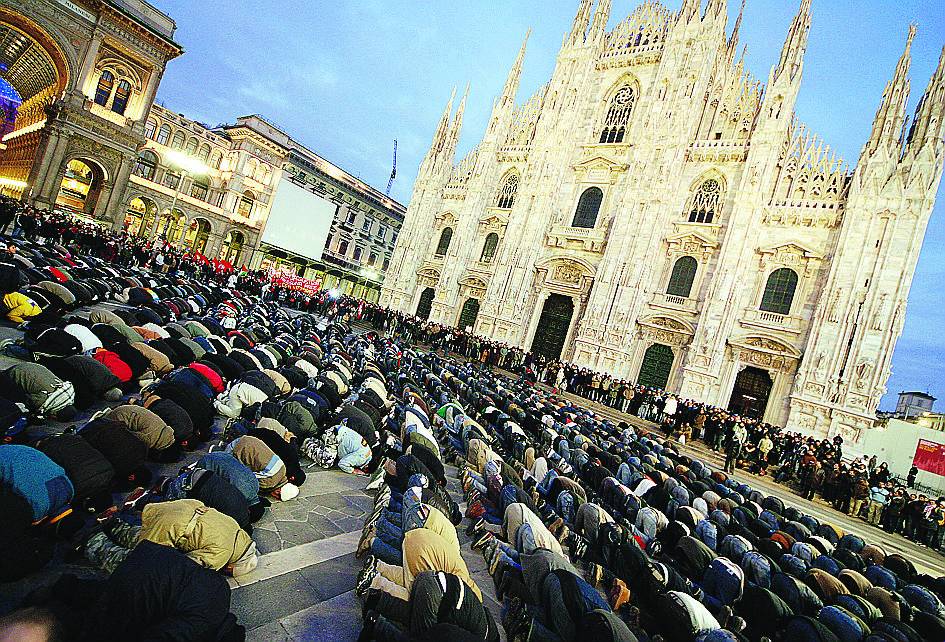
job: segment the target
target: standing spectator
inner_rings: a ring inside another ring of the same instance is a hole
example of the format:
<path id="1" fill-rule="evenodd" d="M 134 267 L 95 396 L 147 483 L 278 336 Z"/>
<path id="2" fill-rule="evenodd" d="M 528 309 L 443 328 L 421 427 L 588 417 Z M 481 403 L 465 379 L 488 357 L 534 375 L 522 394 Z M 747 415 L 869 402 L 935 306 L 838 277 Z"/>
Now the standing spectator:
<path id="1" fill-rule="evenodd" d="M 881 482 L 871 488 L 869 502 L 867 517 L 867 521 L 874 526 L 879 526 L 883 511 L 889 500 L 889 492 L 885 483 Z"/>
<path id="2" fill-rule="evenodd" d="M 914 464 L 910 469 L 907 476 L 907 488 L 913 488 L 915 484 L 918 471 L 918 469 Z"/>

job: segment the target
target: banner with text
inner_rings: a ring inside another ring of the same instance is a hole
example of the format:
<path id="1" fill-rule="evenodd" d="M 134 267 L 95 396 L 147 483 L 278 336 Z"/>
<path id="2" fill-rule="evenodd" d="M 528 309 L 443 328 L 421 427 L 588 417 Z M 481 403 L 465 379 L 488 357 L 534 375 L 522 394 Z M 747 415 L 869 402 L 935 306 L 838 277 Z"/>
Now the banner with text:
<path id="1" fill-rule="evenodd" d="M 914 458 L 914 465 L 918 468 L 938 475 L 945 476 L 945 444 L 941 444 L 926 440 L 920 439 L 917 446 Z"/>

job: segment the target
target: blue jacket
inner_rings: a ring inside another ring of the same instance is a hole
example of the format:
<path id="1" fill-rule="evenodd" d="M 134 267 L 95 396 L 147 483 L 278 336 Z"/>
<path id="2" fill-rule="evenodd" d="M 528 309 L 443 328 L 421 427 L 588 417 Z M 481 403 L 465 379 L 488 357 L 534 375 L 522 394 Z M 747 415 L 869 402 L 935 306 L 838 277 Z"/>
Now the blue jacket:
<path id="1" fill-rule="evenodd" d="M 198 460 L 197 467 L 214 472 L 229 481 L 246 498 L 250 505 L 254 505 L 259 502 L 259 482 L 254 472 L 228 452 L 216 451 L 206 454 Z"/>
<path id="2" fill-rule="evenodd" d="M 24 445 L 1 445 L 0 450 L 0 482 L 10 487 L 25 498 L 31 506 L 34 522 L 60 515 L 71 504 L 74 494 L 73 484 L 67 476 L 64 469 L 39 450 Z"/>

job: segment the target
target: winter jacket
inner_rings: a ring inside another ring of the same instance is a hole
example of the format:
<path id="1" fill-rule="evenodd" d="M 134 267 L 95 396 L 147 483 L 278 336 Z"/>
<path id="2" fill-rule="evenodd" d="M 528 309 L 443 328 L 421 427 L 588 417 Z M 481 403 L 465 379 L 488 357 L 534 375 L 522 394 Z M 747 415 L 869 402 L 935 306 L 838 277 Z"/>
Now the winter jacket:
<path id="1" fill-rule="evenodd" d="M 259 494 L 260 486 L 254 472 L 228 452 L 216 451 L 203 455 L 197 462 L 196 467 L 211 471 L 227 480 L 246 498 L 250 506 L 257 504 L 260 500 Z"/>
<path id="2" fill-rule="evenodd" d="M 150 369 L 156 374 L 160 375 L 171 371 L 173 367 L 170 361 L 166 355 L 143 341 L 131 343 L 132 348 L 138 351 L 148 360 Z"/>
<path id="3" fill-rule="evenodd" d="M 142 524 L 139 539 L 177 548 L 203 567 L 218 570 L 234 564 L 246 555 L 251 545 L 255 556 L 255 546 L 249 535 L 230 517 L 213 509 L 194 499 L 182 499 L 148 504 L 142 512 Z"/>
<path id="4" fill-rule="evenodd" d="M 14 490 L 28 501 L 32 510 L 33 523 L 38 523 L 48 518 L 53 519 L 63 516 L 72 510 L 68 507 L 74 496 L 74 488 L 64 469 L 39 450 L 26 446 L 9 444 L 0 446 L 0 482 Z"/>
<path id="5" fill-rule="evenodd" d="M 42 312 L 41 308 L 31 299 L 25 295 L 18 292 L 14 292 L 3 295 L 3 302 L 6 309 L 6 315 L 9 320 L 17 324 L 22 323 L 29 318 L 38 315 Z"/>
<path id="6" fill-rule="evenodd" d="M 260 439 L 247 435 L 233 440 L 225 449 L 254 472 L 263 491 L 267 491 L 278 488 L 285 484 L 287 480 L 284 462 Z"/>
<path id="7" fill-rule="evenodd" d="M 65 326 L 64 330 L 78 339 L 82 345 L 82 351 L 88 353 L 103 347 L 102 343 L 96 335 L 87 327 L 83 325 L 73 323 Z"/>
<path id="8" fill-rule="evenodd" d="M 103 349 L 97 349 L 92 355 L 93 358 L 102 363 L 123 383 L 129 382 L 132 378 L 132 371 L 129 365 L 122 360 L 115 352 Z"/>
<path id="9" fill-rule="evenodd" d="M 72 404 L 75 398 L 74 389 L 71 383 L 62 381 L 47 368 L 37 363 L 19 363 L 4 371 L 1 380 L 6 393 L 13 401 L 24 401 L 32 411 L 42 414 L 54 414 L 66 406 Z M 3 385 L 8 382 L 10 386 Z"/>
<path id="10" fill-rule="evenodd" d="M 115 314 L 106 310 L 95 310 L 90 313 L 89 320 L 94 323 L 103 323 L 115 328 L 130 342 L 134 343 L 143 341 L 142 337 L 119 317 Z"/>
<path id="11" fill-rule="evenodd" d="M 88 620 L 83 641 L 104 640 L 193 641 L 212 642 L 234 633 L 240 638 L 241 629 L 230 612 L 230 589 L 225 578 L 202 567 L 174 548 L 142 540 L 107 579 L 104 589 Z"/>
<path id="12" fill-rule="evenodd" d="M 109 419 L 118 421 L 137 437 L 147 444 L 149 448 L 156 450 L 163 450 L 171 446 L 175 441 L 175 434 L 173 429 L 156 413 L 142 406 L 126 404 L 114 408 L 105 415 Z"/>

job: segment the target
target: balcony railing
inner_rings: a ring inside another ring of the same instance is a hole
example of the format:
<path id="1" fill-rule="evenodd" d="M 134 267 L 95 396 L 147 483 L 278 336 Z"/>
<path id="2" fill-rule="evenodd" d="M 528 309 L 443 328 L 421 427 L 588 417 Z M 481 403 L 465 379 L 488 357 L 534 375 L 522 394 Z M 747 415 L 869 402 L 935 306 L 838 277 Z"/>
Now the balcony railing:
<path id="1" fill-rule="evenodd" d="M 88 101 L 89 111 L 94 114 L 121 127 L 126 127 L 130 126 L 131 120 L 123 115 L 114 112 L 92 101 Z"/>

